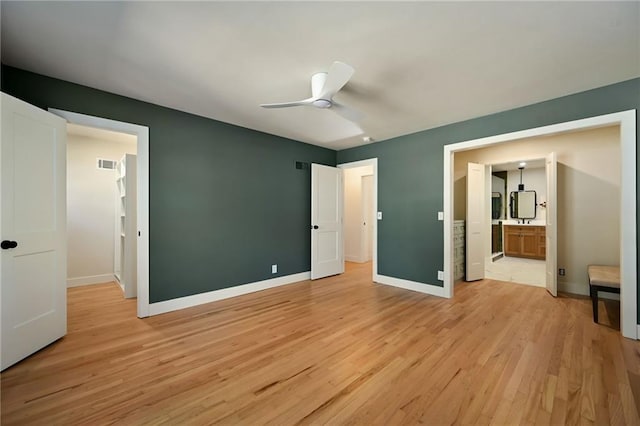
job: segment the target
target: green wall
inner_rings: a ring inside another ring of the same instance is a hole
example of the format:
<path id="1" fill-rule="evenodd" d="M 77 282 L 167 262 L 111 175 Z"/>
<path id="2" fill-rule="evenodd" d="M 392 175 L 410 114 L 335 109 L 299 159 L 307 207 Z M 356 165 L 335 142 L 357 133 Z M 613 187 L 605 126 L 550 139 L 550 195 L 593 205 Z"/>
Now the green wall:
<path id="1" fill-rule="evenodd" d="M 339 151 L 337 157 L 337 164 L 377 157 L 379 176 L 378 210 L 383 212 L 383 220 L 378 223 L 378 251 L 379 273 L 383 275 L 442 286 L 442 282 L 436 280 L 437 271 L 443 269 L 443 229 L 442 222 L 437 221 L 437 212 L 443 210 L 443 147 L 448 144 L 600 115 L 634 109 L 640 109 L 640 78 L 499 113 L 420 132 L 365 146 Z M 640 307 L 640 290 L 637 301 Z"/>
<path id="2" fill-rule="evenodd" d="M 2 66 L 2 90 L 43 108 L 51 107 L 150 126 L 150 261 L 151 273 L 150 300 L 154 302 L 271 278 L 270 264 L 279 263 L 279 277 L 309 270 L 310 237 L 309 232 L 310 181 L 309 172 L 294 169 L 294 160 L 332 165 L 378 157 L 379 210 L 384 212 L 384 220 L 379 222 L 378 258 L 380 274 L 435 285 L 443 285 L 436 278 L 443 265 L 443 224 L 437 220 L 437 212 L 443 210 L 443 146 L 467 140 L 632 109 L 640 109 L 640 78 L 580 93 L 339 152 L 324 149 L 227 124 L 16 69 Z"/>
<path id="3" fill-rule="evenodd" d="M 335 165 L 336 155 L 334 151 L 239 127 L 9 67 L 2 66 L 2 91 L 44 109 L 49 107 L 148 126 L 150 135 L 150 302 L 156 302 L 310 270 L 310 171 L 295 169 L 295 161 Z M 271 274 L 271 266 L 278 263 L 278 274 Z"/>

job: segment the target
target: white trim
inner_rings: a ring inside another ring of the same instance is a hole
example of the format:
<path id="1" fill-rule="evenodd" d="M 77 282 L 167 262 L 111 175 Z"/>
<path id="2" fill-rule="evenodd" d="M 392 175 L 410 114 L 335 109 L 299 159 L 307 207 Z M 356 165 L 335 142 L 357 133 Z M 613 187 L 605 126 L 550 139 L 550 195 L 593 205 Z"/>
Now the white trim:
<path id="1" fill-rule="evenodd" d="M 590 296 L 588 281 L 582 284 L 578 283 L 562 282 L 558 282 L 558 292 L 570 293 L 570 294 L 586 296 Z"/>
<path id="2" fill-rule="evenodd" d="M 638 339 L 637 314 L 637 292 L 636 197 L 636 109 L 622 112 L 609 114 L 488 137 L 448 145 L 444 145 L 444 207 L 444 270 L 445 274 L 444 287 L 446 297 L 453 297 L 453 263 L 452 240 L 453 210 L 453 169 L 454 153 L 456 152 L 539 136 L 547 136 L 560 133 L 616 125 L 620 125 L 621 165 L 621 219 L 620 242 L 621 288 L 621 331 L 623 336 L 634 339 Z"/>
<path id="3" fill-rule="evenodd" d="M 441 297 L 445 297 L 444 288 L 439 286 L 402 279 L 382 275 L 378 275 L 376 281 L 377 283 L 414 291 L 422 293 Z"/>
<path id="4" fill-rule="evenodd" d="M 353 162 L 339 164 L 337 167 L 343 169 L 347 169 L 368 166 L 372 166 L 373 170 L 373 206 L 375 214 L 377 215 L 378 209 L 378 158 L 371 158 L 369 159 L 361 160 Z M 380 276 L 378 274 L 378 221 L 377 218 L 374 222 L 372 240 L 373 238 L 372 245 L 372 261 L 373 281 L 376 282 Z"/>
<path id="5" fill-rule="evenodd" d="M 558 282 L 558 292 L 569 293 L 569 294 L 585 296 L 590 297 L 589 288 L 588 284 L 585 282 L 584 284 L 574 283 L 562 283 Z M 603 300 L 602 299 L 618 301 L 620 300 L 619 294 L 600 291 L 598 296 L 599 300 Z"/>
<path id="6" fill-rule="evenodd" d="M 141 318 L 149 316 L 149 128 L 144 126 L 61 110 L 49 108 L 49 112 L 64 118 L 70 123 L 137 135 L 137 225 L 139 233 L 137 248 L 137 316 Z"/>
<path id="7" fill-rule="evenodd" d="M 586 282 L 582 284 L 578 283 L 564 283 L 558 282 L 558 292 L 563 293 L 577 294 L 581 296 L 591 296 L 589 293 L 589 286 Z M 598 291 L 598 299 L 620 300 L 620 293 L 611 293 L 604 291 Z"/>
<path id="8" fill-rule="evenodd" d="M 238 296 L 263 290 L 276 287 L 308 280 L 310 279 L 310 272 L 305 272 L 294 274 L 236 286 L 202 293 L 149 304 L 149 315 L 156 315 L 220 300 Z"/>
<path id="9" fill-rule="evenodd" d="M 101 274 L 103 275 L 86 276 L 70 278 L 67 278 L 67 288 L 89 285 L 98 284 L 102 284 L 117 281 L 113 274 Z"/>

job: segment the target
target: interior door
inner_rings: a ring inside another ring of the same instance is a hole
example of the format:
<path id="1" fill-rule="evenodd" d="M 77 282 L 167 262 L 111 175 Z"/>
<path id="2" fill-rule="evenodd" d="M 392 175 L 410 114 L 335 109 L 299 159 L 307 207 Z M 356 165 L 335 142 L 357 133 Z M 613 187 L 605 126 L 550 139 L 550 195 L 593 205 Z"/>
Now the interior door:
<path id="1" fill-rule="evenodd" d="M 547 191 L 545 241 L 546 247 L 546 288 L 554 297 L 557 296 L 557 195 L 557 164 L 556 153 L 552 152 L 546 158 L 546 187 Z"/>
<path id="2" fill-rule="evenodd" d="M 342 169 L 312 163 L 311 172 L 312 176 L 311 181 L 311 279 L 317 279 L 332 275 L 344 273 L 343 236 L 342 222 L 343 212 L 343 188 Z"/>
<path id="3" fill-rule="evenodd" d="M 66 334 L 66 120 L 3 93 L 1 97 L 2 123 L 0 153 L 1 170 L 0 175 L 0 235 L 2 239 L 0 285 L 2 330 L 1 345 L 1 369 L 3 370 Z"/>
<path id="4" fill-rule="evenodd" d="M 466 239 L 466 281 L 472 281 L 479 280 L 484 278 L 484 254 L 485 232 L 486 226 L 485 219 L 485 166 L 482 164 L 468 163 L 467 174 Z"/>

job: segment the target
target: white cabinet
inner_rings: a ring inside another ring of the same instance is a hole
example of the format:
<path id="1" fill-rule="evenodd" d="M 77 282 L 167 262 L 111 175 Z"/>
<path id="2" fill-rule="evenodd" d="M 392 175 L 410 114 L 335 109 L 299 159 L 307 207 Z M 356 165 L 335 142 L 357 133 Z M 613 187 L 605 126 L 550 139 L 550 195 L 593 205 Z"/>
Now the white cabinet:
<path id="1" fill-rule="evenodd" d="M 116 212 L 115 235 L 114 274 L 123 291 L 126 298 L 132 298 L 137 296 L 137 254 L 136 191 L 136 155 L 126 154 L 118 163 L 116 169 Z"/>
<path id="2" fill-rule="evenodd" d="M 465 220 L 455 220 L 453 224 L 453 239 L 454 261 L 454 280 L 459 280 L 464 278 L 465 270 Z"/>

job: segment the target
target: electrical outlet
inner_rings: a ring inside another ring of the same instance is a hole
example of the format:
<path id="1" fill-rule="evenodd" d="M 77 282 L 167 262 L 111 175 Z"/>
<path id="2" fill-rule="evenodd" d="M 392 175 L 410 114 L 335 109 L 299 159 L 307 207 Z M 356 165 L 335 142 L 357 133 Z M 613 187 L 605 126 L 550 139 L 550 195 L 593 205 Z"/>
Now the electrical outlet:
<path id="1" fill-rule="evenodd" d="M 565 272 L 566 272 L 564 268 L 559 268 L 558 274 L 561 276 L 565 276 Z"/>
<path id="2" fill-rule="evenodd" d="M 444 272 L 439 270 L 437 273 L 437 279 L 441 281 L 445 280 L 444 279 Z"/>
<path id="3" fill-rule="evenodd" d="M 271 266 L 271 270 L 272 274 L 278 273 L 277 272 L 278 265 L 274 264 Z"/>
<path id="4" fill-rule="evenodd" d="M 377 212 L 377 218 L 378 220 L 382 220 L 382 212 Z"/>
<path id="5" fill-rule="evenodd" d="M 438 211 L 438 216 L 437 216 L 439 221 L 443 221 L 444 219 L 444 214 L 441 210 L 439 213 Z"/>

